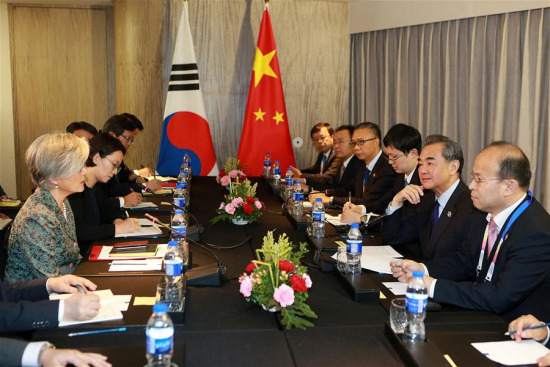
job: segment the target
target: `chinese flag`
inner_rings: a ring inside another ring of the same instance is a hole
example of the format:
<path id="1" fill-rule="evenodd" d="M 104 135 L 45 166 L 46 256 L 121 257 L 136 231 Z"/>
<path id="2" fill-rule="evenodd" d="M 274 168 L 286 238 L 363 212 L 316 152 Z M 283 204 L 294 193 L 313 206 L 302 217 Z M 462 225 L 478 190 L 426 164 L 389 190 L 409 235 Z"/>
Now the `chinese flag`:
<path id="1" fill-rule="evenodd" d="M 238 158 L 246 167 L 246 171 L 249 176 L 261 176 L 265 153 L 270 152 L 272 161 L 278 159 L 281 165 L 283 175 L 289 165 L 296 165 L 292 148 L 284 97 L 275 42 L 268 9 L 266 4 L 260 29 L 252 74 L 246 111 L 238 154 Z"/>

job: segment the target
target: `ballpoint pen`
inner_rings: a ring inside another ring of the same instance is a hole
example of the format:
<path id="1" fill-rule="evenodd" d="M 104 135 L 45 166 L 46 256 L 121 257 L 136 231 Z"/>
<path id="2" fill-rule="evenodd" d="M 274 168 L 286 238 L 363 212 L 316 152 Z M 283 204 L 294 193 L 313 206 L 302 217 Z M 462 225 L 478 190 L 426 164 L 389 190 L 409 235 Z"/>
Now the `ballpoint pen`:
<path id="1" fill-rule="evenodd" d="M 81 336 L 99 334 L 105 333 L 124 332 L 127 330 L 126 327 L 120 327 L 122 328 L 106 329 L 94 330 L 90 331 L 80 332 L 69 333 L 68 336 L 70 337 Z"/>
<path id="2" fill-rule="evenodd" d="M 541 324 L 525 328 L 522 330 L 528 330 L 542 328 L 550 326 L 550 323 L 543 323 L 545 324 Z M 505 333 L 504 335 L 512 335 L 517 333 L 516 329 Z"/>

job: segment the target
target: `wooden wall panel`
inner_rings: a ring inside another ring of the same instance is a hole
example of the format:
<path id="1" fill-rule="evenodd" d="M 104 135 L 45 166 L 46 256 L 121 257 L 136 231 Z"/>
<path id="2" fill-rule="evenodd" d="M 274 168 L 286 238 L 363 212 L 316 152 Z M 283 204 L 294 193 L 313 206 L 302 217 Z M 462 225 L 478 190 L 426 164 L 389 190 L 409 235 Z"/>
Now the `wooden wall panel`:
<path id="1" fill-rule="evenodd" d="M 99 127 L 109 114 L 107 59 L 106 9 L 51 8 L 39 7 L 13 6 L 12 11 L 12 56 L 15 116 L 15 130 L 18 184 L 18 196 L 25 198 L 30 194 L 32 186 L 24 159 L 25 151 L 35 138 L 45 133 L 64 130 L 68 123 L 77 120 L 85 120 Z"/>

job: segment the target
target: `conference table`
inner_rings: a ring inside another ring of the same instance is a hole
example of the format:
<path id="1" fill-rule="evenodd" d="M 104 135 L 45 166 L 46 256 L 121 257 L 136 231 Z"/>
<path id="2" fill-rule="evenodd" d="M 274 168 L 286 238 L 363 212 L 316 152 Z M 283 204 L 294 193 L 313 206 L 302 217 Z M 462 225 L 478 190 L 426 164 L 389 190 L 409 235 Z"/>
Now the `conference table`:
<path id="1" fill-rule="evenodd" d="M 446 353 L 457 366 L 493 366 L 497 365 L 472 348 L 470 342 L 503 340 L 506 324 L 499 316 L 486 312 L 464 310 L 444 305 L 437 311 L 429 312 L 426 319 L 427 341 L 420 346 L 412 346 L 399 340 L 387 325 L 389 302 L 394 296 L 380 282 L 393 280 L 390 276 L 364 271 L 363 277 L 376 286 L 383 295 L 357 302 L 342 277 L 329 270 L 318 261 L 317 247 L 304 230 L 297 230 L 282 211 L 280 199 L 262 179 L 251 179 L 258 183 L 257 196 L 264 202 L 267 209 L 257 222 L 241 226 L 226 222 L 210 223 L 227 191 L 216 183 L 213 177 L 193 177 L 191 189 L 190 210 L 205 229 L 200 235 L 200 242 L 216 245 L 214 251 L 227 269 L 218 287 L 187 285 L 184 319 L 178 321 L 175 330 L 175 362 L 182 366 L 407 366 L 453 366 L 442 356 Z M 285 233 L 293 243 L 308 242 L 312 251 L 304 260 L 314 285 L 309 291 L 308 303 L 318 316 L 313 322 L 315 326 L 304 330 L 295 329 L 287 330 L 281 327 L 278 314 L 265 311 L 255 304 L 247 301 L 239 292 L 239 278 L 262 244 L 263 237 L 272 229 L 275 236 Z M 50 340 L 59 347 L 73 347 L 105 353 L 116 366 L 145 365 L 145 324 L 152 311 L 152 306 L 137 306 L 132 303 L 121 321 L 37 331 L 31 335 L 34 340 Z M 113 276 L 107 273 L 107 263 L 85 261 L 77 267 L 76 274 L 87 276 L 102 289 L 111 288 L 114 294 L 131 294 L 135 296 L 155 296 L 155 287 L 163 278 L 160 272 Z M 66 335 L 72 331 L 124 326 L 128 327 L 126 332 L 70 338 Z M 148 196 L 144 199 L 156 202 L 160 209 L 150 213 L 163 221 L 169 221 L 171 207 L 161 203 L 171 201 L 171 197 Z M 191 244 L 193 268 L 215 263 L 214 259 L 204 250 Z M 335 227 L 327 225 L 327 236 L 338 236 Z M 381 244 L 375 234 L 364 243 Z M 112 244 L 114 240 L 95 242 L 98 246 Z M 168 238 L 157 238 L 150 242 L 166 243 Z M 132 211 L 131 216 L 142 217 L 144 212 Z M 241 246 L 229 249 L 220 249 L 234 246 L 243 242 Z"/>

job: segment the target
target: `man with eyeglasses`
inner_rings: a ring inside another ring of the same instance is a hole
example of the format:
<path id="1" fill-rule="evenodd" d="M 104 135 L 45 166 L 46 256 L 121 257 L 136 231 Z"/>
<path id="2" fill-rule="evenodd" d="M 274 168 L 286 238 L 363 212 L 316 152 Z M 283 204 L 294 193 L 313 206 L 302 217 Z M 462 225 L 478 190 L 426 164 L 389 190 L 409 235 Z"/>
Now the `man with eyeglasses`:
<path id="1" fill-rule="evenodd" d="M 334 131 L 330 124 L 325 122 L 314 125 L 310 132 L 311 139 L 316 150 L 319 153 L 316 161 L 314 165 L 308 168 L 302 169 L 301 171 L 294 168 L 295 172 L 293 174 L 299 173 L 301 175 L 302 173 L 317 174 L 322 174 L 328 171 L 335 173 L 338 163 L 334 164 L 333 137 Z"/>
<path id="2" fill-rule="evenodd" d="M 429 290 L 429 296 L 437 302 L 450 304 L 465 308 L 495 312 L 509 321 L 526 314 L 532 314 L 543 320 L 549 320 L 548 294 L 550 294 L 550 216 L 528 190 L 531 177 L 530 162 L 520 148 L 508 142 L 493 142 L 474 159 L 472 180 L 469 186 L 473 205 L 483 213 L 471 217 L 465 240 L 457 251 L 447 256 L 420 264 L 410 260 L 394 260 L 390 262 L 394 277 L 405 282 L 416 269 L 425 272 L 424 280 Z"/>
<path id="3" fill-rule="evenodd" d="M 363 210 L 366 215 L 367 212 L 382 213 L 392 197 L 392 188 L 397 175 L 383 156 L 381 148 L 381 136 L 379 126 L 370 122 L 365 122 L 356 126 L 350 144 L 356 157 L 362 162 L 356 173 L 355 180 L 354 194 L 347 193 L 347 195 L 330 197 L 324 194 L 316 195 L 322 198 L 324 203 L 331 203 L 341 206 L 354 204 Z"/>
<path id="4" fill-rule="evenodd" d="M 343 196 L 347 195 L 350 190 L 354 193 L 354 185 L 355 175 L 360 165 L 360 161 L 354 156 L 353 151 L 349 144 L 355 127 L 349 125 L 345 125 L 338 127 L 333 136 L 333 148 L 335 157 L 334 161 L 336 165 L 336 170 L 328 170 L 321 174 L 313 174 L 303 173 L 296 169 L 293 170 L 295 178 L 305 179 L 305 183 L 315 190 L 319 191 L 323 191 L 330 196 L 338 195 Z"/>

